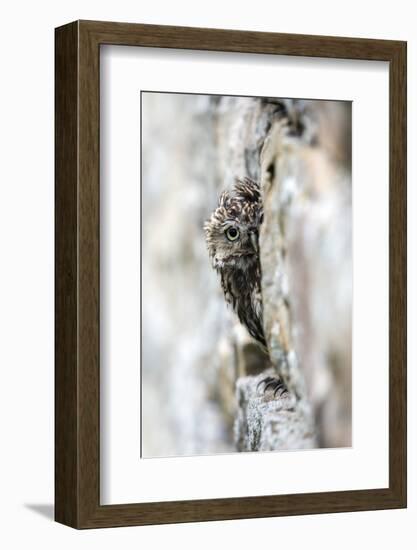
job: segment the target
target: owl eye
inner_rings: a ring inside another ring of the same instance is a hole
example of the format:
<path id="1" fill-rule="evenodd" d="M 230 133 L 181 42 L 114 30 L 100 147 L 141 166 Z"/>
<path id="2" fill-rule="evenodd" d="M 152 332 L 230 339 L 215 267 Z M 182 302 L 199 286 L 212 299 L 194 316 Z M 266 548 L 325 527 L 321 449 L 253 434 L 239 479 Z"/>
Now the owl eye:
<path id="1" fill-rule="evenodd" d="M 239 231 L 238 229 L 234 227 L 231 227 L 227 229 L 225 233 L 228 240 L 233 241 L 237 240 L 239 237 Z"/>

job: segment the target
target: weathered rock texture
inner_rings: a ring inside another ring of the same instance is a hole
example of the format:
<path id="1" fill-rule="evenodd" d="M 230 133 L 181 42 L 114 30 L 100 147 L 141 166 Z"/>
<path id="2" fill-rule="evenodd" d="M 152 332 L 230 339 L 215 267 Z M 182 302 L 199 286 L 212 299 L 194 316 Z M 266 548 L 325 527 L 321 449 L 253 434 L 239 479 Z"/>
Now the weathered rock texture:
<path id="1" fill-rule="evenodd" d="M 144 457 L 239 451 L 258 451 L 351 445 L 351 275 L 350 104 L 322 102 L 164 94 L 143 94 L 142 156 L 143 358 L 142 419 Z M 201 227 L 216 205 L 220 191 L 232 185 L 234 178 L 247 175 L 261 182 L 265 212 L 261 235 L 262 287 L 266 334 L 271 357 L 264 355 L 226 307 L 217 277 L 210 266 Z M 259 382 L 270 373 L 280 374 L 290 391 L 274 399 L 270 391 L 264 393 Z"/>
<path id="2" fill-rule="evenodd" d="M 259 390 L 265 375 L 272 376 L 276 375 L 276 370 L 272 368 L 255 377 L 251 376 L 238 378 L 236 385 L 237 407 L 237 414 L 235 424 L 235 440 L 239 451 L 264 451 L 312 448 L 316 446 L 316 437 L 311 408 L 305 400 L 300 400 L 290 392 L 274 397 L 272 390 L 265 392 Z"/>

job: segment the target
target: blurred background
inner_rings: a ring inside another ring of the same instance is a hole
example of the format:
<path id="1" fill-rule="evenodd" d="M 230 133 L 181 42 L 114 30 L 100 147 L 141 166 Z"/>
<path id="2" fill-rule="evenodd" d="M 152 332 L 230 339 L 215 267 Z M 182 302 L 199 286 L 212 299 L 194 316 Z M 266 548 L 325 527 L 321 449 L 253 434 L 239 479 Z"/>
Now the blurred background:
<path id="1" fill-rule="evenodd" d="M 278 99 L 142 92 L 142 179 L 141 183 L 142 211 L 142 457 L 148 457 L 227 453 L 237 451 L 235 424 L 238 404 L 235 395 L 236 380 L 243 375 L 257 374 L 269 365 L 260 364 L 256 346 L 225 304 L 217 275 L 211 267 L 206 248 L 203 225 L 215 207 L 221 190 L 231 186 L 236 176 L 261 177 L 260 152 L 274 118 L 282 107 Z M 317 435 L 317 446 L 326 447 L 350 446 L 351 442 L 351 316 L 352 294 L 351 207 L 351 104 L 346 102 L 305 101 L 294 104 L 303 113 L 299 136 L 299 169 L 288 225 L 289 271 L 294 346 L 306 380 L 308 394 L 313 406 Z M 291 113 L 291 100 L 281 100 Z"/>

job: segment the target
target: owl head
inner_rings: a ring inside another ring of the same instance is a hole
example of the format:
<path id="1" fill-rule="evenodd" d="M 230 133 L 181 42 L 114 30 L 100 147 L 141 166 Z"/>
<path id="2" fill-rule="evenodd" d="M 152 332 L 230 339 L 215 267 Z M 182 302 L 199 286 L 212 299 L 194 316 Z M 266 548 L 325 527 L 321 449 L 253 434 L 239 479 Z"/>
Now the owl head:
<path id="1" fill-rule="evenodd" d="M 259 186 L 256 182 L 248 178 L 237 179 L 231 191 L 224 191 L 220 196 L 218 206 L 204 226 L 208 251 L 214 268 L 219 269 L 230 267 L 243 269 L 250 264 L 258 261 L 258 239 L 260 226 L 263 220 L 263 210 Z"/>

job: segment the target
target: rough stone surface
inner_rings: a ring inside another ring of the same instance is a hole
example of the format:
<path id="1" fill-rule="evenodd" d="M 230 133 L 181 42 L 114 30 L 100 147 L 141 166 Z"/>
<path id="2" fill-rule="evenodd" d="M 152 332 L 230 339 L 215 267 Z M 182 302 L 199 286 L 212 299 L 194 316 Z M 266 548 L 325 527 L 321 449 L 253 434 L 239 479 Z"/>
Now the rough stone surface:
<path id="1" fill-rule="evenodd" d="M 311 409 L 307 406 L 303 406 L 292 393 L 274 396 L 272 390 L 263 391 L 262 381 L 266 375 L 274 376 L 277 372 L 272 368 L 257 376 L 250 376 L 238 378 L 236 386 L 236 397 L 238 405 L 238 410 L 235 422 L 235 437 L 237 445 L 239 451 L 263 451 L 313 448 L 317 446 L 316 441 L 314 423 L 312 419 Z"/>

